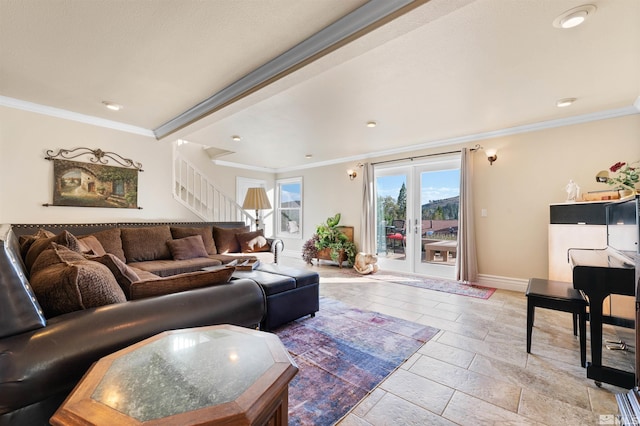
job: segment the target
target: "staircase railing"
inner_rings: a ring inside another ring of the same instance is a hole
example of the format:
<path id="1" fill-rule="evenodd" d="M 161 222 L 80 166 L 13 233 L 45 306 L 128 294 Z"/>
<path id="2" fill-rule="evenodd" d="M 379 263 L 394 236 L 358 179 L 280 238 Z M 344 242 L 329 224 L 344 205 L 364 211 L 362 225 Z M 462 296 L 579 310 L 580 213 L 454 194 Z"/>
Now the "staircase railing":
<path id="1" fill-rule="evenodd" d="M 242 207 L 216 187 L 207 176 L 181 155 L 174 148 L 173 193 L 175 199 L 205 221 L 241 221 L 248 225 L 253 225 L 255 221 Z"/>

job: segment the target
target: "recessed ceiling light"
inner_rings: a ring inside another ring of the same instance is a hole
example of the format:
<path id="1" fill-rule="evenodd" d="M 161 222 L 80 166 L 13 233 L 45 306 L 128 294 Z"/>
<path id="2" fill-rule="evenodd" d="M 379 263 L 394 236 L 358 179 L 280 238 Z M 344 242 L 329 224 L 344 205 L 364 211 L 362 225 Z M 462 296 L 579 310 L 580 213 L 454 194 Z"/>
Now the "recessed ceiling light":
<path id="1" fill-rule="evenodd" d="M 376 121 L 368 121 L 366 124 L 366 126 L 371 128 L 376 127 L 377 123 Z"/>
<path id="2" fill-rule="evenodd" d="M 232 140 L 235 141 L 240 141 L 241 139 L 242 138 L 238 135 L 235 135 L 231 136 Z"/>
<path id="3" fill-rule="evenodd" d="M 101 103 L 107 108 L 114 111 L 118 111 L 123 108 L 122 107 L 121 105 L 113 103 L 114 102 L 104 101 Z"/>
<path id="4" fill-rule="evenodd" d="M 590 16 L 594 14 L 596 10 L 596 6 L 592 5 L 582 5 L 567 11 L 558 16 L 553 22 L 553 26 L 557 28 L 566 29 L 572 28 L 577 26 L 581 24 Z"/>
<path id="5" fill-rule="evenodd" d="M 557 107 L 567 107 L 573 104 L 577 99 L 575 98 L 564 98 L 557 101 L 556 104 Z"/>
<path id="6" fill-rule="evenodd" d="M 313 155 L 311 154 L 306 154 L 305 157 L 307 159 L 309 159 L 313 157 Z"/>

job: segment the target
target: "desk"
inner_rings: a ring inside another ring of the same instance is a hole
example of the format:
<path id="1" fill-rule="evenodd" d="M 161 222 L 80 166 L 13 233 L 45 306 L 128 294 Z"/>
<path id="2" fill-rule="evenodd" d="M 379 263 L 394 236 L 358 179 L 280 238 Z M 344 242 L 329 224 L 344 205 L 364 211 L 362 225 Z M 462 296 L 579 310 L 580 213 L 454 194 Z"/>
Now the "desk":
<path id="1" fill-rule="evenodd" d="M 288 425 L 288 384 L 299 370 L 276 335 L 230 325 L 214 326 L 170 331 L 159 334 L 101 359 L 94 364 L 51 419 L 51 425 L 156 425 L 160 424 L 193 425 L 261 425 L 265 424 L 284 426 Z"/>
<path id="2" fill-rule="evenodd" d="M 441 252 L 444 262 L 447 262 L 449 253 L 457 253 L 457 241 L 447 240 L 442 241 L 424 243 L 424 250 L 426 253 L 426 261 L 434 261 L 435 252 L 437 251 Z"/>

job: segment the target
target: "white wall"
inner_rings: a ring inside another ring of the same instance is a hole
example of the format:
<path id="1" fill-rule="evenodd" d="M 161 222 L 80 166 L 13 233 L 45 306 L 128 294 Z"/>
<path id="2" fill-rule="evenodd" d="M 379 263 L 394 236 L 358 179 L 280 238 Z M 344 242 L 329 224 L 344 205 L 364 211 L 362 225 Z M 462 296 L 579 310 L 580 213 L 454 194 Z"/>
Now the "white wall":
<path id="1" fill-rule="evenodd" d="M 0 109 L 0 223 L 64 223 L 132 220 L 199 220 L 174 200 L 171 193 L 171 145 L 154 139 L 8 108 Z M 480 274 L 486 278 L 525 280 L 531 277 L 546 277 L 548 268 L 547 253 L 547 228 L 549 217 L 549 204 L 565 201 L 565 186 L 570 178 L 576 181 L 584 191 L 607 189 L 606 185 L 595 183 L 595 174 L 618 161 L 634 161 L 640 159 L 640 114 L 480 141 L 484 148 L 498 148 L 498 159 L 491 167 L 482 151 L 474 154 L 475 178 L 474 183 L 479 265 Z M 43 159 L 47 149 L 74 148 L 81 146 L 112 151 L 142 163 L 145 171 L 139 177 L 139 204 L 144 210 L 61 207 L 42 207 L 41 203 L 52 202 L 52 163 Z M 275 178 L 303 176 L 304 198 L 303 239 L 285 240 L 285 248 L 292 253 L 301 253 L 301 246 L 313 233 L 316 226 L 340 211 L 342 215 L 341 224 L 354 226 L 356 243 L 360 237 L 360 213 L 362 193 L 362 173 L 351 182 L 345 172 L 356 165 L 352 162 L 274 175 L 213 165 L 205 159 L 201 166 L 213 175 L 219 188 L 232 197 L 235 193 L 235 181 L 237 176 L 268 180 L 272 191 Z M 446 151 L 459 148 L 456 146 L 410 153 L 399 157 Z M 487 208 L 488 217 L 480 217 L 481 208 Z M 377 162 L 391 157 L 371 159 Z"/>
<path id="2" fill-rule="evenodd" d="M 15 109 L 0 107 L 0 217 L 0 223 L 82 223 L 112 221 L 198 220 L 198 218 L 174 200 L 171 191 L 171 166 L 172 150 L 170 144 L 147 137 Z M 89 208 L 67 207 L 45 207 L 41 204 L 52 202 L 53 163 L 44 159 L 47 150 L 71 149 L 82 147 L 114 152 L 124 157 L 142 163 L 144 172 L 139 173 L 138 190 L 138 205 L 143 209 Z"/>
<path id="3" fill-rule="evenodd" d="M 498 148 L 498 160 L 491 166 L 482 150 L 474 155 L 475 176 L 474 184 L 479 270 L 485 283 L 498 285 L 490 281 L 512 280 L 521 283 L 531 277 L 546 278 L 548 273 L 547 236 L 550 204 L 566 201 L 565 186 L 571 178 L 585 191 L 609 189 L 607 185 L 595 182 L 595 174 L 618 161 L 634 161 L 640 159 L 640 114 L 629 116 L 479 141 L 484 148 Z M 353 181 L 348 180 L 346 170 L 355 166 L 353 162 L 278 175 L 278 178 L 302 176 L 304 180 L 304 227 L 302 240 L 287 240 L 285 246 L 288 250 L 299 253 L 305 240 L 311 237 L 317 224 L 339 211 L 343 216 L 341 224 L 355 226 L 355 240 L 360 241 L 360 213 L 362 194 L 362 173 Z M 396 158 L 454 150 L 461 146 L 449 146 L 444 148 L 407 153 Z M 481 208 L 488 209 L 487 217 L 480 217 Z M 394 158 L 384 157 L 369 160 L 373 162 Z"/>

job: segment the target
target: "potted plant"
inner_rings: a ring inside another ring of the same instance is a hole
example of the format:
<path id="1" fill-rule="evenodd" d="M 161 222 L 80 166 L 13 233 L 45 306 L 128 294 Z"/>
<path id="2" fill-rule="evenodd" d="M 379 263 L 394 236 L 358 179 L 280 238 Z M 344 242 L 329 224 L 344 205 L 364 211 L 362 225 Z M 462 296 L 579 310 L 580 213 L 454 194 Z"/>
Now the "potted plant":
<path id="1" fill-rule="evenodd" d="M 339 263 L 343 260 L 347 260 L 350 266 L 354 264 L 356 253 L 356 245 L 342 232 L 338 226 L 342 214 L 338 213 L 336 215 L 327 219 L 326 222 L 321 224 L 316 227 L 316 231 L 311 238 L 304 243 L 302 257 L 309 264 L 313 258 L 321 257 L 322 252 L 328 252 L 331 260 Z"/>

